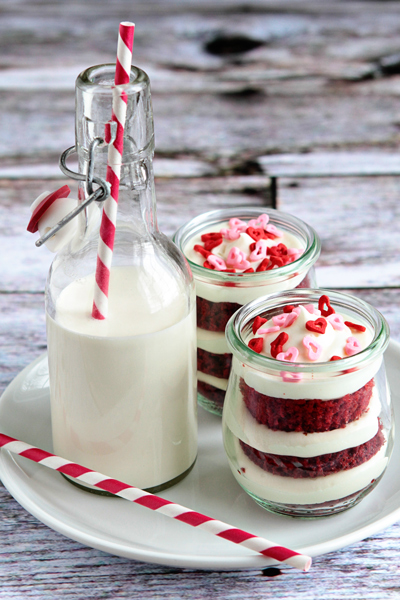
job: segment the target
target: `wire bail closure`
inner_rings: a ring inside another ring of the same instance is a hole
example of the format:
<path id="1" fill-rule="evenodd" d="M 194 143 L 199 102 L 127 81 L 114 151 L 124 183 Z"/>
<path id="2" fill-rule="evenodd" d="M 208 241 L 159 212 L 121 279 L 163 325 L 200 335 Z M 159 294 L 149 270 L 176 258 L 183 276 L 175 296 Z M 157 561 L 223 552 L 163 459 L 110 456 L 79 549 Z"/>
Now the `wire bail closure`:
<path id="1" fill-rule="evenodd" d="M 104 143 L 103 138 L 97 137 L 90 143 L 89 150 L 89 157 L 87 174 L 86 175 L 75 172 L 71 170 L 67 167 L 66 162 L 70 155 L 77 152 L 75 145 L 65 150 L 61 155 L 59 161 L 59 167 L 63 174 L 72 179 L 78 181 L 85 181 L 90 195 L 84 200 L 73 210 L 69 213 L 44 235 L 35 242 L 36 247 L 40 247 L 63 227 L 79 214 L 90 204 L 94 201 L 101 203 L 105 201 L 110 194 L 110 184 L 102 178 L 93 175 L 94 169 L 94 154 L 96 147 Z M 95 190 L 93 190 L 93 184 L 100 186 Z"/>

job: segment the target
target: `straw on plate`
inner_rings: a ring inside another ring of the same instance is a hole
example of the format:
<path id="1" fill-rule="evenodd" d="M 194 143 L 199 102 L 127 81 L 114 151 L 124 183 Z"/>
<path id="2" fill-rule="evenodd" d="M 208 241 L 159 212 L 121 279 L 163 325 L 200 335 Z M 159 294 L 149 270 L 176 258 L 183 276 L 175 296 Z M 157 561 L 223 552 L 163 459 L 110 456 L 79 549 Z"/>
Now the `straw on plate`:
<path id="1" fill-rule="evenodd" d="M 115 80 L 115 87 L 113 91 L 113 97 L 111 121 L 116 124 L 116 132 L 115 139 L 108 146 L 108 161 L 106 178 L 111 187 L 110 194 L 104 204 L 100 229 L 100 235 L 97 258 L 94 297 L 92 311 L 92 317 L 101 320 L 107 318 L 108 306 L 108 291 L 114 243 L 122 159 L 124 131 L 127 106 L 127 95 L 123 88 L 117 87 L 129 83 L 131 66 L 134 32 L 135 24 L 128 22 L 121 22 L 119 28 Z"/>
<path id="2" fill-rule="evenodd" d="M 267 557 L 305 571 L 309 570 L 312 561 L 310 557 L 284 547 L 223 522 L 212 518 L 160 497 L 99 473 L 4 434 L 0 434 L 0 447 L 18 455 L 74 478 L 81 482 L 89 484 L 177 520 L 206 531 L 239 545 L 246 547 Z"/>

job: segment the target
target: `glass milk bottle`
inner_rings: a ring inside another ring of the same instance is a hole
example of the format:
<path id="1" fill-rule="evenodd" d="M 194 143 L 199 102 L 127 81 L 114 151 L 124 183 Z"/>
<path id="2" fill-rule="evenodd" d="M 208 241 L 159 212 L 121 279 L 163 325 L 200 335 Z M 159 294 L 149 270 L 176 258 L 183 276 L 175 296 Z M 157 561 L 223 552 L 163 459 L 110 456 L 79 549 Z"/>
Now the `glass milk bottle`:
<path id="1" fill-rule="evenodd" d="M 69 244 L 56 255 L 50 270 L 46 290 L 46 307 L 53 439 L 54 451 L 64 457 L 143 489 L 154 491 L 166 488 L 183 478 L 192 469 L 197 453 L 195 298 L 193 279 L 182 254 L 157 228 L 153 170 L 154 137 L 149 79 L 141 69 L 132 66 L 130 82 L 120 87 L 126 92 L 127 106 L 115 238 L 109 286 L 107 318 L 99 320 L 92 318 L 92 311 L 101 212 L 95 202 L 80 214 L 77 232 Z M 107 142 L 116 135 L 115 124 L 111 120 L 115 65 L 99 65 L 85 70 L 76 80 L 76 149 L 78 153 L 80 174 L 88 171 L 90 145 L 97 136 L 104 141 L 94 149 L 94 176 L 106 178 L 108 155 Z M 79 197 L 82 201 L 90 193 L 87 183 L 80 183 Z"/>

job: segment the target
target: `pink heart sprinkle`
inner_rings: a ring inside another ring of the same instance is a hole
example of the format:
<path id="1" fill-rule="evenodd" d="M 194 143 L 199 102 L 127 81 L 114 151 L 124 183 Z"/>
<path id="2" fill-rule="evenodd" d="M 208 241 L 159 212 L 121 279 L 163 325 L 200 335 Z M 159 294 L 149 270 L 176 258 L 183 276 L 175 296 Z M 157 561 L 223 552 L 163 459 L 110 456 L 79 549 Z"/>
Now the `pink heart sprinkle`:
<path id="1" fill-rule="evenodd" d="M 274 325 L 278 325 L 281 327 L 288 327 L 294 323 L 294 322 L 298 317 L 298 315 L 300 311 L 299 307 L 298 309 L 298 313 L 296 309 L 295 309 L 290 313 L 283 313 L 279 315 L 272 317 L 272 321 Z"/>
<path id="2" fill-rule="evenodd" d="M 299 350 L 295 347 L 290 347 L 284 352 L 282 352 L 277 355 L 277 359 L 279 360 L 291 362 L 295 362 L 299 355 Z"/>
<path id="3" fill-rule="evenodd" d="M 250 262 L 246 260 L 246 256 L 244 252 L 235 246 L 231 248 L 226 259 L 226 264 L 230 267 L 241 269 L 248 269 L 250 266 Z"/>
<path id="4" fill-rule="evenodd" d="M 346 340 L 346 344 L 344 350 L 346 355 L 349 356 L 353 355 L 359 352 L 362 348 L 360 343 L 355 337 L 351 336 Z"/>
<path id="5" fill-rule="evenodd" d="M 266 334 L 278 332 L 280 329 L 280 327 L 278 326 L 275 326 L 267 328 L 264 329 L 262 328 L 257 331 L 257 335 L 261 335 Z"/>
<path id="6" fill-rule="evenodd" d="M 300 373 L 295 373 L 283 371 L 281 372 L 280 373 L 280 377 L 281 375 L 283 381 L 286 382 L 293 383 L 297 383 L 301 381 L 303 377 L 304 376 Z"/>
<path id="7" fill-rule="evenodd" d="M 315 337 L 309 335 L 304 337 L 302 342 L 304 347 L 307 349 L 307 353 L 308 357 L 312 362 L 318 360 L 321 355 L 322 351 L 322 346 L 317 342 Z"/>
<path id="8" fill-rule="evenodd" d="M 265 259 L 267 257 L 267 253 L 268 247 L 267 242 L 264 240 L 258 240 L 256 243 L 255 249 L 251 252 L 249 259 L 251 261 L 256 261 Z"/>
<path id="9" fill-rule="evenodd" d="M 266 231 L 277 237 L 282 237 L 282 232 L 276 228 L 277 227 L 271 224 L 270 224 L 265 227 L 265 229 Z"/>
<path id="10" fill-rule="evenodd" d="M 231 218 L 229 221 L 229 226 L 231 229 L 235 229 L 241 232 L 245 231 L 247 228 L 247 224 L 243 221 L 237 218 Z"/>
<path id="11" fill-rule="evenodd" d="M 345 327 L 344 320 L 343 318 L 340 314 L 334 313 L 327 316 L 326 319 L 332 326 L 334 330 L 338 330 L 340 331 L 344 329 Z"/>
<path id="12" fill-rule="evenodd" d="M 221 258 L 212 254 L 210 254 L 207 259 L 207 260 L 211 265 L 215 267 L 216 270 L 221 271 L 225 271 L 227 268 L 225 261 Z"/>
<path id="13" fill-rule="evenodd" d="M 321 311 L 316 308 L 313 304 L 307 304 L 309 305 L 304 305 L 304 307 L 310 314 L 314 314 L 318 316 L 322 315 L 321 314 Z"/>
<path id="14" fill-rule="evenodd" d="M 240 235 L 240 233 L 239 229 L 235 228 L 229 229 L 224 229 L 224 228 L 220 230 L 221 235 L 222 233 L 223 238 L 233 241 L 234 240 L 239 239 Z"/>
<path id="15" fill-rule="evenodd" d="M 267 224 L 269 220 L 269 216 L 266 214 L 262 214 L 256 219 L 251 219 L 248 223 L 248 227 L 252 227 L 257 229 L 260 228 L 264 229 Z"/>

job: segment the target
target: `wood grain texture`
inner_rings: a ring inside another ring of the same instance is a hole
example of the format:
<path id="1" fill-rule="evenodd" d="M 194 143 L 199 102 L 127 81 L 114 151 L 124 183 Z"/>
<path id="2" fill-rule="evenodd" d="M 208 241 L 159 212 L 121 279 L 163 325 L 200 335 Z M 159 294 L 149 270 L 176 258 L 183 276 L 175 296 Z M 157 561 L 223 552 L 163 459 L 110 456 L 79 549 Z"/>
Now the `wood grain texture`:
<path id="1" fill-rule="evenodd" d="M 46 347 L 43 287 L 52 255 L 45 249 L 34 249 L 34 237 L 25 231 L 30 204 L 40 192 L 66 183 L 57 168 L 59 154 L 74 143 L 74 79 L 88 65 L 114 61 L 118 21 L 136 21 L 134 61 L 151 76 L 156 136 L 156 185 L 159 227 L 168 235 L 194 215 L 219 207 L 246 205 L 267 206 L 270 202 L 269 174 L 279 174 L 279 207 L 308 221 L 321 236 L 323 252 L 316 268 L 320 285 L 343 288 L 374 304 L 388 319 L 394 339 L 400 341 L 399 179 L 388 174 L 398 172 L 400 69 L 400 2 L 313 0 L 153 0 L 94 0 L 59 2 L 48 0 L 0 0 L 0 344 L 0 391 Z M 123 559 L 80 545 L 49 529 L 20 507 L 0 485 L 0 599 L 84 599 L 88 598 L 191 599 L 281 598 L 299 600 L 321 597 L 331 600 L 384 600 L 399 597 L 399 524 L 352 546 L 315 559 L 312 571 L 306 575 L 284 567 L 261 572 L 207 572 L 169 568 Z M 330 173 L 347 174 L 361 173 L 365 177 L 327 178 Z M 387 174 L 378 178 L 365 176 L 371 173 Z"/>

